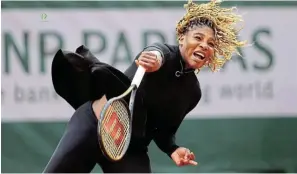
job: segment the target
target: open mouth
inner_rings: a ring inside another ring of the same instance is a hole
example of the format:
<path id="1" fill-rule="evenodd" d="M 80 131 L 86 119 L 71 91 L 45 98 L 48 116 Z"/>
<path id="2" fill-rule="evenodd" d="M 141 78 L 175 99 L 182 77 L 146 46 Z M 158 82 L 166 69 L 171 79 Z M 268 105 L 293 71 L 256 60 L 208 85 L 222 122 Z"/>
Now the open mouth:
<path id="1" fill-rule="evenodd" d="M 199 52 L 195 52 L 192 54 L 196 57 L 195 58 L 202 60 L 206 59 L 205 58 L 205 55 Z"/>

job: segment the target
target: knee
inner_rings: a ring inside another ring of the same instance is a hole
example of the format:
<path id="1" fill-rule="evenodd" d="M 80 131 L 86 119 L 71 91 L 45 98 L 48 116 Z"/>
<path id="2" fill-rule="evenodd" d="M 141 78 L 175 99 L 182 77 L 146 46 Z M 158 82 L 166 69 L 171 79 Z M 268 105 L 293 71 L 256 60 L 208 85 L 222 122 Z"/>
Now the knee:
<path id="1" fill-rule="evenodd" d="M 104 106 L 107 102 L 107 99 L 105 95 L 103 95 L 102 98 L 99 99 L 94 101 L 92 104 L 92 108 L 94 113 L 95 113 L 95 115 L 97 118 L 98 119 L 100 118 L 100 114 Z"/>

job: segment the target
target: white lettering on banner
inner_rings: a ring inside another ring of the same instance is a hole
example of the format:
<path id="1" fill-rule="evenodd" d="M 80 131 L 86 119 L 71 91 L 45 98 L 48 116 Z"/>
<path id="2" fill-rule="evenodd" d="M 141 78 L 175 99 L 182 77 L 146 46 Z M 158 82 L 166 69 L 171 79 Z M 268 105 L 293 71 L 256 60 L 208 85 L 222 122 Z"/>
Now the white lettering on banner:
<path id="1" fill-rule="evenodd" d="M 2 121 L 34 120 L 38 121 L 47 120 L 68 120 L 74 111 L 69 105 L 56 94 L 52 86 L 51 75 L 51 61 L 58 48 L 74 51 L 79 46 L 83 44 L 89 47 L 94 54 L 102 61 L 113 65 L 123 71 L 133 60 L 135 55 L 143 49 L 143 47 L 154 42 L 162 42 L 175 43 L 175 24 L 184 13 L 184 9 L 154 9 L 152 14 L 152 9 L 110 10 L 99 9 L 73 10 L 53 10 L 47 12 L 47 22 L 40 21 L 41 10 L 33 10 L 27 11 L 3 10 L 2 17 L 2 117 Z M 241 8 L 241 12 L 245 14 L 245 27 L 241 34 L 242 39 L 248 39 L 254 45 L 239 50 L 244 57 L 235 56 L 220 73 L 212 73 L 205 69 L 198 76 L 203 92 L 203 97 L 197 107 L 190 113 L 188 118 L 202 118 L 226 117 L 233 115 L 237 117 L 266 115 L 271 117 L 276 116 L 297 115 L 297 82 L 296 78 L 297 70 L 297 52 L 295 45 L 297 26 L 289 21 L 294 21 L 297 14 L 296 9 L 276 8 L 259 9 L 255 8 Z M 275 22 L 277 18 L 286 19 Z"/>

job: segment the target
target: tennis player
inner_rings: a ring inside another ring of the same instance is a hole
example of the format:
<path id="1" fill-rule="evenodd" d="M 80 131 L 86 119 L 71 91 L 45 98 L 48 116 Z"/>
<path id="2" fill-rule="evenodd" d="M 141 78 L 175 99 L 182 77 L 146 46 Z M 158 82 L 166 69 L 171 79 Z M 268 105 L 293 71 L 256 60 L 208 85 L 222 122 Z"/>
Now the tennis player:
<path id="1" fill-rule="evenodd" d="M 187 12 L 177 24 L 176 29 L 178 44 L 173 45 L 158 43 L 146 47 L 136 57 L 135 62 L 123 73 L 113 67 L 98 60 L 85 46 L 81 46 L 74 52 L 70 52 L 59 50 L 54 58 L 52 66 L 52 78 L 54 87 L 57 93 L 63 98 L 76 110 L 68 124 L 66 130 L 55 151 L 44 171 L 48 173 L 86 173 L 91 172 L 95 165 L 99 164 L 105 173 L 151 173 L 150 161 L 147 153 L 149 144 L 154 141 L 161 150 L 170 157 L 177 166 L 197 165 L 194 153 L 188 148 L 178 146 L 175 141 L 175 135 L 184 118 L 199 102 L 201 98 L 201 91 L 199 82 L 195 74 L 204 67 L 208 67 L 212 71 L 217 71 L 229 60 L 238 47 L 244 46 L 245 42 L 237 40 L 238 30 L 234 27 L 242 18 L 233 12 L 234 8 L 220 8 L 220 2 L 212 1 L 205 4 L 196 4 L 190 1 L 185 7 Z M 146 69 L 146 73 L 138 89 L 134 109 L 132 139 L 127 153 L 120 161 L 114 162 L 109 161 L 103 156 L 98 144 L 97 125 L 100 112 L 105 102 L 109 99 L 123 93 L 129 86 L 139 64 Z"/>

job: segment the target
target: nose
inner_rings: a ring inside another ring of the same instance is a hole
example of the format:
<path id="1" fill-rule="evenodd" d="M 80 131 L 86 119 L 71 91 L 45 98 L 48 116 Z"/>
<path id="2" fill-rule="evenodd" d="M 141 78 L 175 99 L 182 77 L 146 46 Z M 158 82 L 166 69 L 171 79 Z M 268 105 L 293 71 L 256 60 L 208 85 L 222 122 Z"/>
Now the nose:
<path id="1" fill-rule="evenodd" d="M 202 50 L 206 51 L 208 49 L 208 45 L 206 43 L 202 42 L 201 44 L 200 42 L 200 48 L 201 46 Z"/>

